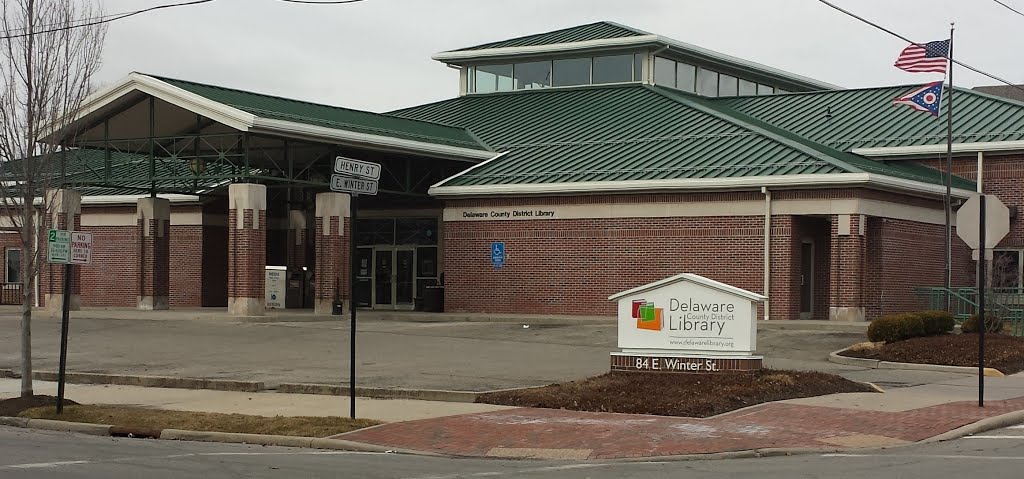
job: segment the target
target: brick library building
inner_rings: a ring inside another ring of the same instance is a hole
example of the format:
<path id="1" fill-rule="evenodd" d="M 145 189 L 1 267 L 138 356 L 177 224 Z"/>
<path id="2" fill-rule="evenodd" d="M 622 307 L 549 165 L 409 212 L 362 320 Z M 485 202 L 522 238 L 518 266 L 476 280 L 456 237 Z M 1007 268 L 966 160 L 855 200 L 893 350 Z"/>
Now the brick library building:
<path id="1" fill-rule="evenodd" d="M 614 23 L 601 22 L 438 53 L 434 59 L 459 71 L 458 97 L 385 113 L 373 113 L 135 72 L 89 98 L 74 119 L 72 134 L 48 140 L 62 143 L 63 186 L 53 191 L 44 226 L 93 233 L 92 264 L 74 268 L 70 298 L 62 297 L 62 267 L 46 266 L 34 284 L 39 307 L 110 308 L 168 309 L 226 308 L 230 315 L 260 316 L 270 308 L 304 308 L 330 315 L 335 304 L 378 310 L 425 309 L 455 313 L 615 316 L 616 307 L 608 295 L 681 273 L 693 273 L 767 296 L 760 318 L 858 321 L 928 307 L 929 297 L 946 286 L 946 121 L 892 103 L 917 85 L 848 89 Z M 1024 199 L 1024 103 L 998 91 L 956 89 L 952 130 L 953 158 L 949 192 L 954 210 L 978 191 L 996 195 L 1015 212 Z M 358 197 L 354 236 L 349 195 L 330 191 L 329 182 L 338 156 L 381 164 L 379 195 Z M 1021 288 L 1024 224 L 1012 213 L 1011 231 L 993 254 L 995 287 Z M 975 268 L 969 248 L 952 233 L 950 274 L 954 288 L 973 285 Z M 22 257 L 16 232 L 2 233 L 8 289 L 21 281 Z M 350 268 L 355 267 L 354 299 L 349 296 Z"/>

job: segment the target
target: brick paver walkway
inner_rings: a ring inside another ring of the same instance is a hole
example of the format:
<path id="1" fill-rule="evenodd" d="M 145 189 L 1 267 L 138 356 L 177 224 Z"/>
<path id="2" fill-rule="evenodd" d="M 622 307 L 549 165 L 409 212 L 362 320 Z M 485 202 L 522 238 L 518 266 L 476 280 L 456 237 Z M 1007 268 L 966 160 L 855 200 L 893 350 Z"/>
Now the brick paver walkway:
<path id="1" fill-rule="evenodd" d="M 969 402 L 958 402 L 901 412 L 885 412 L 773 403 L 710 418 L 702 419 L 525 408 L 389 424 L 342 435 L 344 439 L 393 447 L 463 456 L 609 458 L 682 455 L 771 448 L 875 447 L 923 440 L 985 418 L 1024 409 L 1024 397 L 1009 400 L 987 402 L 984 410 Z"/>

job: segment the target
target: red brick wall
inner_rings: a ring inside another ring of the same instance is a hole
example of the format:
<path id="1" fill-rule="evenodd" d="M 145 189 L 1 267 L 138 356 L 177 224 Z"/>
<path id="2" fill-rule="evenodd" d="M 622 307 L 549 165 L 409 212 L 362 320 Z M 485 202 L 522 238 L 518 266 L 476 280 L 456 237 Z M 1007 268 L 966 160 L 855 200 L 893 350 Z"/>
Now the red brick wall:
<path id="1" fill-rule="evenodd" d="M 351 228 L 351 222 L 349 218 L 340 218 L 335 216 L 330 218 L 327 235 L 323 230 L 324 222 L 324 217 L 315 218 L 315 234 L 316 264 L 313 281 L 314 285 L 314 298 L 318 301 L 334 301 L 336 294 L 336 289 L 341 288 L 337 292 L 340 299 L 347 302 L 349 295 L 349 240 Z M 339 220 L 343 220 L 344 224 L 339 224 Z"/>
<path id="2" fill-rule="evenodd" d="M 489 312 L 612 316 L 616 306 L 606 298 L 611 294 L 683 272 L 691 272 L 753 291 L 762 291 L 763 217 L 651 218 L 597 219 L 497 222 L 445 222 L 445 306 L 449 312 Z M 790 218 L 777 217 L 772 227 L 779 233 L 772 247 L 780 249 L 773 256 L 773 278 L 790 276 L 791 263 L 787 255 Z M 788 298 L 786 281 L 775 280 L 773 284 L 773 311 L 790 311 L 792 301 Z M 496 270 L 490 262 L 489 249 L 492 241 L 504 241 L 506 250 L 506 265 Z"/>
<path id="3" fill-rule="evenodd" d="M 872 319 L 885 315 L 920 310 L 929 307 L 926 298 L 914 293 L 915 287 L 942 286 L 945 280 L 945 226 L 885 218 L 870 218 L 868 222 L 868 237 L 866 271 L 864 277 L 864 300 L 867 318 Z M 953 242 L 953 285 L 970 285 L 973 277 L 973 263 L 969 249 L 961 242 Z"/>
<path id="4" fill-rule="evenodd" d="M 138 228 L 133 226 L 109 226 L 103 227 L 89 226 L 80 229 L 93 234 L 92 264 L 81 267 L 83 285 L 81 295 L 82 307 L 136 307 L 139 288 L 139 241 Z"/>

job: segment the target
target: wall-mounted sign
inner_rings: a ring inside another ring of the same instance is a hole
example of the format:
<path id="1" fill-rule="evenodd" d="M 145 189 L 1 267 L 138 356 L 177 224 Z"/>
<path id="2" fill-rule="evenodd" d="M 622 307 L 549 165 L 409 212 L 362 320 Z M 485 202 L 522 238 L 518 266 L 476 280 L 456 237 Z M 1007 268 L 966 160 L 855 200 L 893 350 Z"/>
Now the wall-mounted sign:
<path id="1" fill-rule="evenodd" d="M 618 301 L 618 345 L 622 353 L 612 353 L 612 369 L 659 370 L 682 372 L 712 372 L 724 370 L 744 370 L 760 368 L 761 358 L 753 355 L 756 349 L 756 304 L 765 300 L 764 296 L 693 274 L 685 273 L 613 295 L 608 299 Z M 623 363 L 622 357 L 631 358 Z"/>
<path id="2" fill-rule="evenodd" d="M 500 268 L 504 266 L 505 262 L 505 244 L 502 242 L 493 242 L 490 249 L 491 255 L 491 259 L 492 263 L 495 268 Z"/>

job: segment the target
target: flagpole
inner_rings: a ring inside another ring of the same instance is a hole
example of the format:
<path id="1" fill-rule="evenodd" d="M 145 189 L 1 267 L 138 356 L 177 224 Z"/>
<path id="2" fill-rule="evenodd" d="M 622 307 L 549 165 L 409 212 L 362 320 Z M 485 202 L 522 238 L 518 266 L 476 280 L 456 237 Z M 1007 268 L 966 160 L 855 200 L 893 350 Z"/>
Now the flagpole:
<path id="1" fill-rule="evenodd" d="M 951 22 L 950 36 L 948 70 L 948 81 L 949 89 L 946 100 L 948 104 L 947 109 L 947 137 L 946 174 L 946 192 L 944 200 L 946 229 L 945 240 L 946 255 L 945 274 L 945 283 L 947 303 L 947 311 L 951 305 L 952 260 L 951 247 L 952 240 L 951 225 L 951 213 L 952 207 L 951 203 L 952 165 L 952 127 L 953 105 L 953 69 L 954 65 L 953 58 L 953 42 L 954 24 Z"/>

